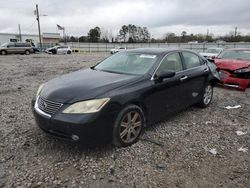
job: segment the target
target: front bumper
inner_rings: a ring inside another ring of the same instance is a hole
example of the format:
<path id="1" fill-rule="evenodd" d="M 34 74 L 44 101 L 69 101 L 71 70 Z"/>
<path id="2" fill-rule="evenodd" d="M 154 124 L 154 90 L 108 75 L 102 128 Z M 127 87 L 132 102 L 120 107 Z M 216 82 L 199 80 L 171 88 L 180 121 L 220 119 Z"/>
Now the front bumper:
<path id="1" fill-rule="evenodd" d="M 88 114 L 63 114 L 62 112 L 63 108 L 51 116 L 45 113 L 38 109 L 35 105 L 36 102 L 33 98 L 32 102 L 32 106 L 33 112 L 37 125 L 45 132 L 57 137 L 70 140 L 76 141 L 80 141 L 91 140 L 99 138 L 103 138 L 106 140 L 112 138 L 112 131 L 115 120 L 117 116 L 117 112 L 103 112 Z"/>
<path id="2" fill-rule="evenodd" d="M 220 76 L 220 84 L 227 87 L 234 88 L 240 90 L 245 91 L 246 88 L 250 86 L 250 79 L 241 78 L 233 77 L 233 75 L 226 71 L 221 71 L 219 72 Z"/>

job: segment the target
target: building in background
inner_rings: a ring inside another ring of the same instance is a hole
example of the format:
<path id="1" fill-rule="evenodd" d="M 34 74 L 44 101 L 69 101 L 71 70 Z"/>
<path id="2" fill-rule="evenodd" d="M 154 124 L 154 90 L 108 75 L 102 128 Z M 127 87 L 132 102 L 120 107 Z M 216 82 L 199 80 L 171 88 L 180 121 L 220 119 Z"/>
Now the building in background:
<path id="1" fill-rule="evenodd" d="M 20 35 L 16 33 L 0 33 L 0 45 L 7 42 L 16 42 L 21 41 L 20 39 Z M 60 34 L 58 33 L 43 33 L 42 36 L 42 43 L 51 44 L 59 43 L 60 38 Z M 32 42 L 37 46 L 39 42 L 39 35 L 33 34 L 21 34 L 22 42 Z"/>
<path id="2" fill-rule="evenodd" d="M 53 43 L 59 43 L 60 38 L 60 34 L 58 33 L 43 33 L 42 36 L 42 42 L 45 43 L 50 43 L 48 44 Z"/>

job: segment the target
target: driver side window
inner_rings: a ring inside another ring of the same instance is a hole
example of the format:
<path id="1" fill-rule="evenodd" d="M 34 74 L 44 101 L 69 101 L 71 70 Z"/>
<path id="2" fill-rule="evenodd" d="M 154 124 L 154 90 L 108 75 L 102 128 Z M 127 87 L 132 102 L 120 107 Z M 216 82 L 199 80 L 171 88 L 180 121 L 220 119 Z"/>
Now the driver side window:
<path id="1" fill-rule="evenodd" d="M 158 69 L 158 73 L 159 71 L 168 70 L 176 72 L 183 70 L 181 58 L 179 54 L 180 53 L 173 53 L 171 54 L 166 56 L 162 61 Z"/>

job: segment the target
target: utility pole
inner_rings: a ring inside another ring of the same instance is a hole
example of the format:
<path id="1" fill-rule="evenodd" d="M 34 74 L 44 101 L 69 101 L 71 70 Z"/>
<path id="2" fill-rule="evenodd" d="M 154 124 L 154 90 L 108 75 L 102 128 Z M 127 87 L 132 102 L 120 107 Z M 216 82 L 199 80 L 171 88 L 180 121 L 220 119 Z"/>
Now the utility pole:
<path id="1" fill-rule="evenodd" d="M 235 27 L 235 39 L 237 35 L 237 27 Z"/>
<path id="2" fill-rule="evenodd" d="M 18 24 L 19 32 L 19 37 L 21 43 L 22 41 L 21 29 L 20 24 Z"/>
<path id="3" fill-rule="evenodd" d="M 39 37 L 40 49 L 42 49 L 42 43 L 41 36 L 40 23 L 39 12 L 38 8 L 38 4 L 36 4 L 36 14 L 37 18 L 36 18 L 38 23 L 38 27 Z"/>

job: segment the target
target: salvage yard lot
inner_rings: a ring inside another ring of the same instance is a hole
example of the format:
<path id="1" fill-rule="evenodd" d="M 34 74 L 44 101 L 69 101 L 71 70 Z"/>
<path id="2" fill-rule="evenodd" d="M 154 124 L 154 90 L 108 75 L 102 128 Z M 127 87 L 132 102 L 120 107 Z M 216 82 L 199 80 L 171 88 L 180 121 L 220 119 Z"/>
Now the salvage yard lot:
<path id="1" fill-rule="evenodd" d="M 29 56 L 19 55 L 0 56 L 0 117 L 1 121 L 0 128 L 0 187 L 63 187 L 171 187 L 250 187 L 250 88 L 243 92 L 219 88 L 215 88 L 213 102 L 207 109 L 202 109 L 191 107 L 164 122 L 147 128 L 138 143 L 126 148 L 116 148 L 109 144 L 98 144 L 93 146 L 81 145 L 60 140 L 47 136 L 36 126 L 31 109 L 31 100 L 40 84 L 62 74 L 89 67 L 107 56 L 105 53 L 88 53 L 84 54 L 58 55 L 34 54 Z M 228 106 L 241 105 L 238 109 L 224 109 Z M 235 131 L 244 131 L 246 135 L 237 135 Z M 238 151 L 240 147 L 248 148 L 247 152 Z M 217 155 L 210 151 L 216 151 Z"/>

